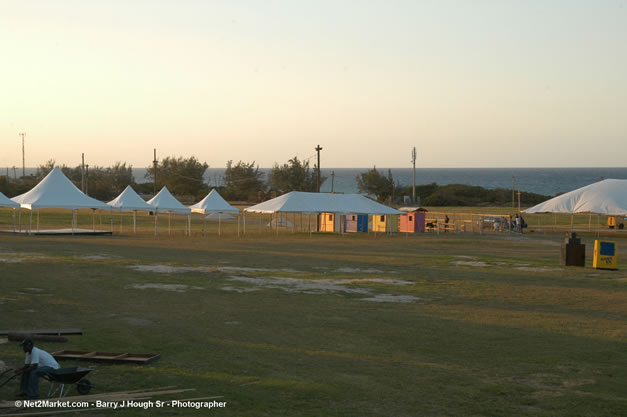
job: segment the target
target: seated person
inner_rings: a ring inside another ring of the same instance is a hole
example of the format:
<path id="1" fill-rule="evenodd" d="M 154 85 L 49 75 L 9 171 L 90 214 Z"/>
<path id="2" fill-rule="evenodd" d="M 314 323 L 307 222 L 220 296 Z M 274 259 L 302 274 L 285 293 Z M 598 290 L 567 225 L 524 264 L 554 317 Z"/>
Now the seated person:
<path id="1" fill-rule="evenodd" d="M 59 369 L 60 366 L 51 354 L 34 346 L 33 341 L 27 338 L 20 343 L 25 353 L 25 363 L 23 367 L 16 370 L 15 375 L 21 374 L 20 391 L 19 396 L 31 399 L 35 399 L 39 397 L 39 376 L 52 370 Z"/>

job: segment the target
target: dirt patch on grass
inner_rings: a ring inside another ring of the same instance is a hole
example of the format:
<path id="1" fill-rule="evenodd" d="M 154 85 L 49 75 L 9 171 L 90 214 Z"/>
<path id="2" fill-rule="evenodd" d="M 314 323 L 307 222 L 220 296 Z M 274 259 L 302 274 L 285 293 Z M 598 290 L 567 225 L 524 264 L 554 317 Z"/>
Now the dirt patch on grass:
<path id="1" fill-rule="evenodd" d="M 381 294 L 375 295 L 377 296 L 367 298 L 363 298 L 362 301 L 379 302 L 407 303 L 417 302 L 421 300 L 421 298 L 413 296 L 403 295 Z"/>
<path id="2" fill-rule="evenodd" d="M 191 267 L 181 266 L 159 265 L 133 265 L 129 267 L 137 271 L 144 272 L 150 272 L 172 274 L 176 273 L 199 272 L 204 272 L 206 273 L 215 272 L 215 269 L 207 267 Z"/>
<path id="3" fill-rule="evenodd" d="M 189 289 L 193 289 L 197 290 L 204 289 L 203 287 L 191 286 L 183 284 L 166 284 L 150 283 L 145 284 L 136 284 L 126 288 L 143 289 L 154 289 L 170 291 L 182 293 Z"/>
<path id="4" fill-rule="evenodd" d="M 482 261 L 453 261 L 451 263 L 457 266 L 461 266 L 482 267 L 488 267 L 492 265 Z"/>
<path id="5" fill-rule="evenodd" d="M 582 379 L 578 380 L 566 380 L 562 382 L 562 386 L 566 388 L 571 388 L 578 387 L 586 385 L 591 385 L 596 383 L 596 380 L 592 379 Z"/>
<path id="6" fill-rule="evenodd" d="M 334 280 L 307 280 L 294 278 L 272 277 L 266 277 L 232 276 L 228 279 L 232 281 L 242 282 L 254 285 L 258 287 L 278 289 L 289 292 L 308 294 L 318 294 L 332 292 L 340 292 L 366 294 L 370 292 L 370 290 L 358 288 L 352 288 L 337 284 Z"/>
<path id="7" fill-rule="evenodd" d="M 344 273 L 362 273 L 366 274 L 379 273 L 383 273 L 384 271 L 372 268 L 357 268 L 343 267 L 335 270 L 335 272 Z"/>
<path id="8" fill-rule="evenodd" d="M 517 267 L 516 269 L 518 270 L 532 272 L 546 272 L 563 271 L 563 269 L 561 268 L 547 267 L 527 267 L 523 266 L 521 267 Z"/>
<path id="9" fill-rule="evenodd" d="M 224 286 L 220 288 L 223 289 L 221 290 L 228 291 L 242 293 L 258 291 L 260 290 L 259 288 L 241 287 Z"/>

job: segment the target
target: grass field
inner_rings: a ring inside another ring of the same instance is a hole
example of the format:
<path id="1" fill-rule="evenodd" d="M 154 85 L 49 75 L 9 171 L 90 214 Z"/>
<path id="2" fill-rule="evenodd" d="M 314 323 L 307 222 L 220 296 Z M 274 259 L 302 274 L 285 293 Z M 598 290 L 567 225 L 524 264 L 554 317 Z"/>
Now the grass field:
<path id="1" fill-rule="evenodd" d="M 172 385 L 197 389 L 190 397 L 223 395 L 228 407 L 210 413 L 237 416 L 627 416 L 627 272 L 559 266 L 561 235 L 463 234 L 446 233 L 415 236 L 347 236 L 300 233 L 249 233 L 237 240 L 232 224 L 226 236 L 175 236 L 150 237 L 148 222 L 141 237 L 124 234 L 111 237 L 43 237 L 0 235 L 0 328 L 82 327 L 85 335 L 71 337 L 68 344 L 40 343 L 45 350 L 125 351 L 162 354 L 160 361 L 144 366 L 90 364 L 95 393 Z M 141 410 L 115 411 L 116 415 L 207 415 L 208 410 Z M 18 364 L 24 357 L 16 343 L 0 344 L 0 360 Z M 618 238 L 619 269 L 627 257 L 626 239 Z M 11 399 L 16 385 L 0 388 L 0 399 Z M 588 256 L 591 265 L 592 239 L 585 238 Z"/>

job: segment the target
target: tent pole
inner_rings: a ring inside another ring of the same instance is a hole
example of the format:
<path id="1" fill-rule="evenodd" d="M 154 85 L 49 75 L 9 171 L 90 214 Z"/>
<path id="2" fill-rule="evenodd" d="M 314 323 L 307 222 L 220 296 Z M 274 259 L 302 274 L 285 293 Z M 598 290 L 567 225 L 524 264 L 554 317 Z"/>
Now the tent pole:
<path id="1" fill-rule="evenodd" d="M 592 213 L 590 213 L 589 216 L 589 231 L 591 231 L 591 225 Z"/>
<path id="2" fill-rule="evenodd" d="M 206 218 L 204 214 L 203 216 L 203 227 L 202 231 L 203 237 L 205 236 L 206 220 Z"/>
<path id="3" fill-rule="evenodd" d="M 136 213 L 138 212 L 134 211 L 133 212 L 133 231 L 135 235 L 136 233 Z"/>
<path id="4" fill-rule="evenodd" d="M 19 228 L 19 232 L 23 231 L 22 230 L 21 221 L 21 209 L 20 209 L 18 214 Z"/>
<path id="5" fill-rule="evenodd" d="M 218 235 L 221 236 L 221 213 L 218 213 L 219 217 L 219 222 Z M 238 226 L 239 224 L 239 217 L 238 219 Z"/>
<path id="6" fill-rule="evenodd" d="M 240 234 L 240 217 L 238 214 L 237 219 L 237 225 L 238 223 L 237 232 L 237 237 L 239 240 Z M 220 222 L 220 218 L 219 216 L 219 220 Z"/>
<path id="7" fill-rule="evenodd" d="M 571 226 L 570 230 L 572 234 L 573 229 L 574 219 L 574 213 L 571 213 Z"/>
<path id="8" fill-rule="evenodd" d="M 29 230 L 29 234 L 33 233 L 32 232 L 32 214 L 33 210 L 31 210 L 30 213 L 30 219 Z"/>
<path id="9" fill-rule="evenodd" d="M 156 238 L 157 235 L 158 227 L 157 223 L 158 219 L 158 213 L 159 212 L 155 211 L 155 225 L 154 234 Z"/>
<path id="10" fill-rule="evenodd" d="M 37 232 L 39 232 L 40 228 L 40 209 L 38 209 L 37 214 Z"/>
<path id="11" fill-rule="evenodd" d="M 170 237 L 171 233 L 171 212 L 168 212 L 168 234 Z"/>
<path id="12" fill-rule="evenodd" d="M 15 234 L 16 230 L 16 214 L 15 216 L 16 209 L 13 209 L 13 231 Z"/>
<path id="13" fill-rule="evenodd" d="M 74 235 L 75 221 L 76 212 L 73 209 L 72 214 L 72 235 Z"/>
<path id="14" fill-rule="evenodd" d="M 278 211 L 276 214 L 275 228 L 276 226 L 276 234 L 278 237 L 279 229 L 279 224 L 280 214 Z"/>
<path id="15" fill-rule="evenodd" d="M 242 212 L 243 216 L 243 233 L 245 236 L 246 232 L 246 212 Z"/>

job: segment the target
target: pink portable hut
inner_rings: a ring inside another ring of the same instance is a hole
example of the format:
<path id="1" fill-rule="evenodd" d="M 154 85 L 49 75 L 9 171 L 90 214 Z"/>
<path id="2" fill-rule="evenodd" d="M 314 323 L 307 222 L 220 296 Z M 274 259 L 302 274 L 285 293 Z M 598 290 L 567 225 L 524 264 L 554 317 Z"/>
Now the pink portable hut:
<path id="1" fill-rule="evenodd" d="M 406 213 L 399 216 L 399 231 L 403 233 L 421 233 L 425 232 L 425 215 L 426 209 L 418 207 L 404 207 L 399 210 Z"/>

